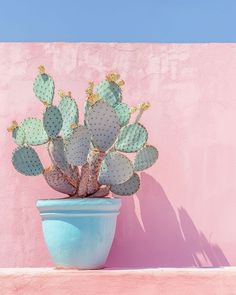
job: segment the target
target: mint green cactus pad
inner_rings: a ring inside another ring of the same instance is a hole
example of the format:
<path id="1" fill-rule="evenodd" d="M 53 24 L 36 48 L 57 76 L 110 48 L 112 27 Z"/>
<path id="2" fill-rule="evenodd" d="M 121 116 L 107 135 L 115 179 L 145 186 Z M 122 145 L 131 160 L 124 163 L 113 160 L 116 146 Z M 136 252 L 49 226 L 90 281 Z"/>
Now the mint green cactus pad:
<path id="1" fill-rule="evenodd" d="M 119 132 L 120 128 L 119 121 L 117 116 L 113 108 L 109 104 L 102 100 L 100 100 L 93 104 L 90 108 L 87 114 L 86 122 L 86 126 L 87 126 L 91 135 L 93 146 L 103 151 L 105 151 L 111 147 L 115 140 Z"/>
<path id="2" fill-rule="evenodd" d="M 135 171 L 141 171 L 146 169 L 152 166 L 156 161 L 158 157 L 158 153 L 157 149 L 153 146 L 148 145 L 144 147 L 137 153 L 137 154 L 134 161 L 134 167 Z"/>
<path id="3" fill-rule="evenodd" d="M 115 145 L 116 149 L 120 151 L 129 153 L 130 152 L 135 152 L 142 148 L 145 144 L 147 140 L 148 136 L 148 133 L 145 127 L 144 127 L 139 123 L 134 123 L 123 127 L 120 131 L 120 132 Z"/>
<path id="4" fill-rule="evenodd" d="M 23 145 L 25 140 L 25 136 L 24 131 L 22 127 L 17 127 L 13 130 L 12 135 L 12 136 L 16 144 L 21 145 Z"/>
<path id="5" fill-rule="evenodd" d="M 40 145 L 46 143 L 48 140 L 49 139 L 47 134 L 44 128 L 43 123 L 40 119 L 36 118 L 27 118 L 29 119 L 25 119 L 20 125 L 20 129 L 21 127 L 24 132 L 25 137 L 25 141 L 24 142 L 30 145 Z"/>
<path id="6" fill-rule="evenodd" d="M 100 169 L 99 173 L 99 177 L 98 179 L 100 184 L 112 185 L 117 184 L 123 183 L 129 179 L 133 174 L 133 166 L 131 162 L 127 157 L 120 153 L 116 152 L 109 152 L 103 160 Z"/>
<path id="7" fill-rule="evenodd" d="M 61 135 L 62 135 L 64 139 L 67 139 L 72 135 L 73 131 L 72 125 L 76 124 L 77 126 L 78 122 L 78 118 L 79 114 L 78 113 L 78 109 L 76 101 L 72 98 L 68 96 L 66 96 L 61 98 L 60 102 L 58 107 L 61 113 L 63 121 L 63 123 L 61 131 Z"/>
<path id="8" fill-rule="evenodd" d="M 140 179 L 139 177 L 135 172 L 132 177 L 125 182 L 120 184 L 112 185 L 110 188 L 110 189 L 114 194 L 122 196 L 128 196 L 132 195 L 138 191 L 140 186 Z"/>
<path id="9" fill-rule="evenodd" d="M 64 146 L 64 142 L 62 138 L 58 137 L 49 142 L 48 147 L 48 151 L 51 158 L 52 162 L 55 166 L 59 168 L 63 171 L 65 171 L 69 169 L 69 165 L 66 159 L 65 155 Z"/>
<path id="10" fill-rule="evenodd" d="M 104 100 L 112 106 L 113 106 L 118 103 L 121 102 L 122 96 L 121 89 L 116 83 L 107 81 L 108 80 L 105 80 L 103 81 L 97 85 L 96 89 L 96 93 L 98 94 L 100 98 Z"/>
<path id="11" fill-rule="evenodd" d="M 61 113 L 59 109 L 55 106 L 51 106 L 47 107 L 43 117 L 43 122 L 44 128 L 46 132 L 50 138 L 56 138 L 59 133 L 62 127 L 63 122 Z"/>
<path id="12" fill-rule="evenodd" d="M 116 105 L 115 104 L 114 109 L 118 117 L 119 121 L 121 127 L 127 124 L 128 124 L 130 117 L 131 113 L 130 115 L 130 109 L 128 105 L 124 103 L 120 103 Z"/>
<path id="13" fill-rule="evenodd" d="M 32 147 L 26 146 L 21 146 L 14 150 L 12 157 L 12 162 L 16 170 L 21 173 L 28 176 L 34 176 L 38 175 L 42 173 L 44 169 L 40 160 L 36 152 Z"/>
<path id="14" fill-rule="evenodd" d="M 45 170 L 43 174 L 45 178 L 46 181 L 50 187 L 59 192 L 64 193 L 70 195 L 72 195 L 76 193 L 76 189 L 67 179 L 60 169 L 56 167 L 52 167 L 51 169 Z"/>
<path id="15" fill-rule="evenodd" d="M 54 94 L 54 89 L 55 87 L 53 79 L 48 75 L 44 73 L 37 75 L 37 76 L 34 82 L 33 89 L 33 90 L 35 94 L 40 100 L 41 101 L 47 105 L 51 105 L 53 100 Z"/>
<path id="16" fill-rule="evenodd" d="M 65 145 L 65 152 L 68 163 L 74 166 L 81 166 L 86 163 L 88 154 L 90 148 L 91 138 L 90 134 L 88 130 L 85 126 L 80 126 L 73 130 L 73 133 Z"/>

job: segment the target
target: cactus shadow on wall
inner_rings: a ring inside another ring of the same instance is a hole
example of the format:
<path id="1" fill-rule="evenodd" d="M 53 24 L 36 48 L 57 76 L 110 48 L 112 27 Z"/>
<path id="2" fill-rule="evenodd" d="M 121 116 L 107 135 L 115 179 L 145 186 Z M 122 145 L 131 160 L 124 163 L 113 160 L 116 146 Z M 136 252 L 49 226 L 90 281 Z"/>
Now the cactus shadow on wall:
<path id="1" fill-rule="evenodd" d="M 152 267 L 189 267 L 193 266 L 198 267 L 216 267 L 230 265 L 223 252 L 218 245 L 210 243 L 202 232 L 197 229 L 188 213 L 183 207 L 178 210 L 179 218 L 160 184 L 151 176 L 146 173 L 141 173 L 141 189 L 134 198 L 124 198 L 121 213 L 118 219 L 117 232 L 108 261 L 107 266 L 112 267 L 135 267 L 139 268 Z"/>

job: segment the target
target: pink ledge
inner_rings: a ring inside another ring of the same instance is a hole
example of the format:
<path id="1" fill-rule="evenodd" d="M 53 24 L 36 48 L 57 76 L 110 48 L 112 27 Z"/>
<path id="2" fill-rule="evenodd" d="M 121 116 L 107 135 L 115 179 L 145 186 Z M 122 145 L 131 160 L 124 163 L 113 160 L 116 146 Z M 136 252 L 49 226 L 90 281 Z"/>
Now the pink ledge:
<path id="1" fill-rule="evenodd" d="M 184 269 L 165 268 L 153 269 L 107 269 L 95 271 L 62 270 L 58 270 L 51 268 L 4 268 L 0 269 L 0 294 L 8 295 L 13 294 L 32 295 L 36 294 L 57 295 L 74 295 L 96 295 L 100 294 L 105 295 L 128 295 L 155 295 L 160 294 L 183 295 L 192 294 L 190 295 L 211 294 L 218 295 L 236 294 L 236 268 L 232 267 L 226 267 L 224 268 L 214 268 L 196 269 L 192 268 Z"/>

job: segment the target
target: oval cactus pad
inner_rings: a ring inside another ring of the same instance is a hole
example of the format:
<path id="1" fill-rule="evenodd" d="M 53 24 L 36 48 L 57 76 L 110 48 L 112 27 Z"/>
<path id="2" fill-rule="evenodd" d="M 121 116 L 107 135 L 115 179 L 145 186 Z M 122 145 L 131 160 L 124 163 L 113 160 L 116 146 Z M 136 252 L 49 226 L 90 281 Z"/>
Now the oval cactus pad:
<path id="1" fill-rule="evenodd" d="M 120 132 L 115 145 L 116 149 L 123 152 L 135 152 L 142 148 L 146 142 L 148 137 L 148 133 L 145 127 L 138 123 L 134 123 L 123 127 L 120 131 Z"/>
<path id="2" fill-rule="evenodd" d="M 117 115 L 119 120 L 120 126 L 124 126 L 125 125 L 129 122 L 130 116 L 130 109 L 128 105 L 124 103 L 120 103 L 116 105 L 115 104 L 114 109 Z"/>
<path id="3" fill-rule="evenodd" d="M 40 145 L 46 143 L 48 140 L 48 136 L 44 128 L 43 123 L 40 119 L 34 118 L 28 118 L 23 121 L 20 126 L 24 131 L 25 137 L 25 143 L 29 144 L 30 145 Z"/>
<path id="4" fill-rule="evenodd" d="M 102 162 L 99 173 L 99 180 L 100 184 L 114 185 L 115 184 L 123 183 L 129 179 L 133 174 L 133 166 L 130 160 L 125 156 L 124 155 L 117 152 L 111 152 L 106 155 L 106 156 Z"/>
<path id="5" fill-rule="evenodd" d="M 137 192 L 140 186 L 140 179 L 139 177 L 135 172 L 132 177 L 125 182 L 120 184 L 112 185 L 110 188 L 111 191 L 115 194 L 123 196 L 127 196 L 132 195 Z"/>
<path id="6" fill-rule="evenodd" d="M 63 171 L 66 171 L 69 167 L 69 165 L 66 159 L 65 155 L 64 146 L 64 142 L 62 138 L 58 137 L 49 142 L 48 146 L 48 150 L 52 161 L 55 166 L 59 168 Z"/>
<path id="7" fill-rule="evenodd" d="M 49 106 L 51 107 L 47 107 L 43 117 L 43 125 L 46 132 L 50 138 L 55 138 L 59 133 L 62 127 L 63 122 L 61 113 L 59 109 L 55 106 Z"/>
<path id="8" fill-rule="evenodd" d="M 157 149 L 153 146 L 146 146 L 140 150 L 137 154 L 134 161 L 134 167 L 135 171 L 139 171 L 144 170 L 152 166 L 156 161 L 158 157 L 158 153 Z"/>
<path id="9" fill-rule="evenodd" d="M 57 167 L 53 167 L 50 169 L 45 170 L 43 174 L 45 178 L 45 179 L 50 187 L 59 192 L 64 193 L 70 195 L 72 195 L 76 193 L 76 188 L 70 183 L 62 172 Z"/>
<path id="10" fill-rule="evenodd" d="M 22 127 L 17 127 L 13 130 L 12 135 L 12 136 L 16 144 L 21 145 L 23 145 L 25 140 L 25 136 L 24 131 Z"/>
<path id="11" fill-rule="evenodd" d="M 121 90 L 119 86 L 116 83 L 107 81 L 108 80 L 105 80 L 103 81 L 97 85 L 96 90 L 96 91 L 100 98 L 104 100 L 112 106 L 122 101 L 121 100 L 122 96 L 121 95 Z"/>
<path id="12" fill-rule="evenodd" d="M 92 138 L 92 142 L 94 146 L 102 151 L 105 151 L 112 146 L 119 132 L 120 128 L 119 121 L 117 116 L 113 108 L 108 104 L 104 101 L 101 100 L 96 102 L 93 106 L 91 106 L 87 114 L 86 123 Z"/>
<path id="13" fill-rule="evenodd" d="M 78 109 L 76 101 L 72 98 L 68 96 L 66 96 L 61 98 L 60 102 L 58 107 L 61 113 L 63 121 L 63 123 L 61 131 L 62 136 L 66 139 L 67 139 L 72 135 L 73 131 L 72 125 L 77 125 L 78 123 Z"/>
<path id="14" fill-rule="evenodd" d="M 90 146 L 91 138 L 90 134 L 88 130 L 85 126 L 80 126 L 75 129 L 74 129 L 73 133 L 65 145 L 65 151 L 67 160 L 69 164 L 76 166 L 81 166 L 86 163 L 89 150 Z"/>
<path id="15" fill-rule="evenodd" d="M 12 160 L 12 162 L 16 170 L 21 173 L 28 176 L 35 176 L 41 174 L 43 171 L 43 167 L 41 162 L 35 150 L 31 147 L 21 146 L 16 149 L 13 153 Z"/>
<path id="16" fill-rule="evenodd" d="M 48 75 L 44 73 L 38 75 L 37 76 L 34 82 L 33 89 L 33 90 L 35 94 L 40 100 L 41 101 L 47 105 L 51 105 L 54 95 L 54 88 L 55 88 L 53 79 Z"/>

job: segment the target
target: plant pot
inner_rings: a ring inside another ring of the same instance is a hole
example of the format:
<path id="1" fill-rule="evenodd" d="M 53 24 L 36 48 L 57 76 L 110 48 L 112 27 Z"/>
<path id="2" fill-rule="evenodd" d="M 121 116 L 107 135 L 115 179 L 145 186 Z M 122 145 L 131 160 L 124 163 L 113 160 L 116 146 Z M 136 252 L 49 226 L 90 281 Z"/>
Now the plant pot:
<path id="1" fill-rule="evenodd" d="M 117 215 L 121 206 L 121 199 L 99 198 L 85 198 L 83 199 L 63 199 L 37 200 L 37 207 L 40 213 L 42 220 L 42 227 L 46 244 L 51 257 L 57 267 L 67 268 L 90 269 L 96 269 L 103 268 L 109 253 L 114 237 L 116 226 Z"/>

